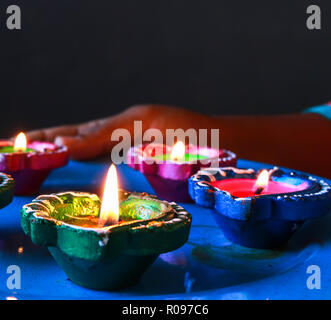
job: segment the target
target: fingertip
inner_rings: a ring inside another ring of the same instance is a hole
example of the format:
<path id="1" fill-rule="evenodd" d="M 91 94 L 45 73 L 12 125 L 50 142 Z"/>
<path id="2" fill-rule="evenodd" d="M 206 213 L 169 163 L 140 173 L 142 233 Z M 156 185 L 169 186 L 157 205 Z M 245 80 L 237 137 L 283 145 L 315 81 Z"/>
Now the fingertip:
<path id="1" fill-rule="evenodd" d="M 81 154 L 83 149 L 84 151 L 84 146 L 81 146 L 81 142 L 79 137 L 59 136 L 58 135 L 55 139 L 54 143 L 58 146 L 63 147 L 63 146 L 67 147 L 70 155 L 70 158 L 76 160 L 80 160 L 82 159 Z"/>
<path id="2" fill-rule="evenodd" d="M 54 141 L 54 143 L 58 146 L 65 146 L 69 148 L 70 149 L 74 147 L 79 143 L 81 139 L 79 137 L 63 136 L 57 136 Z"/>

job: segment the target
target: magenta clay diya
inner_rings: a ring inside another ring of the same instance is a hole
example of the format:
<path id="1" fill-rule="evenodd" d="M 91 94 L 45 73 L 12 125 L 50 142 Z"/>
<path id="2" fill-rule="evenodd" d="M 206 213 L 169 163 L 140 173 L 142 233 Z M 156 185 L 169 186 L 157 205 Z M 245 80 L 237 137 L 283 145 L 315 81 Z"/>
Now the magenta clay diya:
<path id="1" fill-rule="evenodd" d="M 8 141 L 0 140 L 0 171 L 10 174 L 15 179 L 15 186 L 14 193 L 17 195 L 24 195 L 33 194 L 37 192 L 44 181 L 52 170 L 64 166 L 68 163 L 69 154 L 66 147 L 59 147 L 52 143 L 48 142 L 42 142 L 34 141 L 27 144 L 24 134 L 20 134 L 17 138 L 15 143 Z"/>
<path id="2" fill-rule="evenodd" d="M 189 195 L 188 190 L 188 180 L 190 176 L 194 174 L 202 168 L 209 167 L 216 162 L 219 167 L 236 166 L 237 156 L 233 152 L 226 150 L 219 150 L 207 147 L 186 146 L 181 142 L 177 142 L 173 147 L 157 144 L 148 144 L 131 147 L 127 155 L 127 162 L 130 167 L 143 173 L 159 197 L 169 201 L 184 202 L 191 202 L 192 200 Z"/>

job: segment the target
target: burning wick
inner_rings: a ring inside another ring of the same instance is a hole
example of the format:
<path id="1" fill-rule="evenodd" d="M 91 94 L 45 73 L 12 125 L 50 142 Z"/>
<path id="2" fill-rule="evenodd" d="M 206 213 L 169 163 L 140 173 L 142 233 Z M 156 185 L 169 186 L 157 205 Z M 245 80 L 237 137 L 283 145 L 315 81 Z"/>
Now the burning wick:
<path id="1" fill-rule="evenodd" d="M 269 174 L 268 170 L 263 170 L 259 175 L 254 186 L 255 189 L 254 194 L 257 195 L 261 194 L 264 189 L 268 186 L 269 178 Z"/>
<path id="2" fill-rule="evenodd" d="M 119 209 L 118 188 L 118 184 L 116 167 L 112 164 L 108 171 L 104 191 L 101 208 L 99 216 L 99 226 L 112 225 L 119 223 Z"/>
<path id="3" fill-rule="evenodd" d="M 25 152 L 27 147 L 27 140 L 25 134 L 22 132 L 17 135 L 14 145 L 14 152 Z"/>
<path id="4" fill-rule="evenodd" d="M 185 157 L 185 146 L 183 142 L 181 141 L 177 141 L 175 145 L 172 148 L 172 150 L 170 156 L 171 160 L 175 160 L 173 161 L 184 159 Z"/>

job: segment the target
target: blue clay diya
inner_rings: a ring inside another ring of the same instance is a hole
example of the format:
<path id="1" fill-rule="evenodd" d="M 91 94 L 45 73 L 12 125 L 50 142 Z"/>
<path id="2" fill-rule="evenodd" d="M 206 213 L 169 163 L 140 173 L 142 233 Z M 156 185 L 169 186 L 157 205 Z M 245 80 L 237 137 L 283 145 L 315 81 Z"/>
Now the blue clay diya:
<path id="1" fill-rule="evenodd" d="M 212 209 L 213 216 L 227 238 L 233 242 L 247 247 L 267 249 L 280 247 L 286 243 L 293 234 L 304 222 L 325 215 L 331 211 L 331 187 L 325 181 L 316 179 L 308 175 L 294 172 L 287 173 L 277 168 L 269 171 L 267 175 L 269 180 L 265 187 L 261 187 L 256 183 L 259 173 L 251 169 L 241 169 L 229 167 L 227 168 L 207 168 L 200 171 L 189 179 L 189 194 L 198 205 Z"/>

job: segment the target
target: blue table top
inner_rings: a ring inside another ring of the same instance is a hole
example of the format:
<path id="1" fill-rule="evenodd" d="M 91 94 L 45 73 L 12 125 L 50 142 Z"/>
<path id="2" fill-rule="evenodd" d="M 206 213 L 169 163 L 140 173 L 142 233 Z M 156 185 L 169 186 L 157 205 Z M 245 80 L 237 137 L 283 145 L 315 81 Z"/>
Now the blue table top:
<path id="1" fill-rule="evenodd" d="M 182 247 L 176 251 L 161 255 L 143 276 L 137 285 L 117 292 L 95 291 L 83 288 L 72 283 L 53 259 L 46 248 L 35 246 L 21 230 L 19 212 L 22 206 L 30 201 L 35 197 L 15 197 L 13 203 L 0 211 L 0 298 L 13 297 L 21 299 L 199 299 L 331 299 L 331 272 L 329 265 L 331 250 L 331 219 L 330 215 L 315 220 L 308 225 L 304 225 L 290 240 L 284 251 L 249 249 L 233 244 L 226 239 L 215 223 L 209 211 L 194 204 L 182 204 L 193 216 L 192 227 L 189 241 Z M 109 164 L 103 161 L 87 162 L 72 162 L 66 167 L 53 171 L 42 187 L 41 194 L 69 190 L 99 191 L 107 171 Z M 142 174 L 121 164 L 118 168 L 120 187 L 124 189 L 154 193 L 152 189 Z M 21 289 L 11 290 L 7 288 L 7 268 L 11 265 L 18 265 L 21 270 Z M 306 283 L 310 275 L 306 269 L 311 265 L 318 265 L 321 271 L 321 290 L 309 290 Z M 257 169 L 270 166 L 239 159 L 238 167 Z"/>

